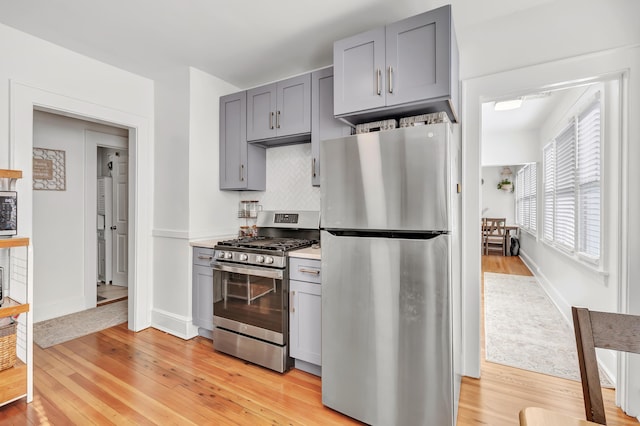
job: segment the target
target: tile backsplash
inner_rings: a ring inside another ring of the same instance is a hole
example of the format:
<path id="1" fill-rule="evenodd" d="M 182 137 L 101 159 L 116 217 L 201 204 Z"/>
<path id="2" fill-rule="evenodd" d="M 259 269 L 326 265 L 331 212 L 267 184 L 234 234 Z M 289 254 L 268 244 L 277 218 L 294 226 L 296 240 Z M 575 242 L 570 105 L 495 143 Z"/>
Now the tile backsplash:
<path id="1" fill-rule="evenodd" d="M 320 210 L 320 188 L 311 185 L 311 143 L 268 148 L 266 154 L 266 191 L 240 194 L 240 200 L 258 200 L 264 210 Z"/>

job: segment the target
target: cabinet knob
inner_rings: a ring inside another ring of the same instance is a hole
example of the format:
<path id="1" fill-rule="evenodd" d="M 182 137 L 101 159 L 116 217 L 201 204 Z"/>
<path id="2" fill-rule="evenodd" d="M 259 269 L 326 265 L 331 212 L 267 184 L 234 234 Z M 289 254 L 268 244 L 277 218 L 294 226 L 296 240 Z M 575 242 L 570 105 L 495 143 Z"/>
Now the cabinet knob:
<path id="1" fill-rule="evenodd" d="M 381 88 L 381 70 L 378 68 L 377 67 L 376 74 L 377 93 L 377 95 L 381 96 L 382 93 Z"/>
<path id="2" fill-rule="evenodd" d="M 393 67 L 391 66 L 389 66 L 389 93 L 393 93 Z"/>
<path id="3" fill-rule="evenodd" d="M 274 129 L 273 121 L 274 113 L 275 112 L 270 112 L 269 121 L 269 127 L 270 129 Z"/>
<path id="4" fill-rule="evenodd" d="M 316 159 L 315 156 L 312 160 L 312 175 L 314 179 L 316 176 Z"/>
<path id="5" fill-rule="evenodd" d="M 280 129 L 280 111 L 277 111 L 276 118 L 276 128 Z"/>

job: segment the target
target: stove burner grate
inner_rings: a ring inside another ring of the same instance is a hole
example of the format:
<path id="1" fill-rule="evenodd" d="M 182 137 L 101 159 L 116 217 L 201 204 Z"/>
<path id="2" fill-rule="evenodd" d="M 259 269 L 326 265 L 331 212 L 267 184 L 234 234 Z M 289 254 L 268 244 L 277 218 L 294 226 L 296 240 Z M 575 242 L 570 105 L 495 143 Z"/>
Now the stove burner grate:
<path id="1" fill-rule="evenodd" d="M 228 247 L 252 249 L 287 251 L 308 246 L 318 241 L 303 239 L 281 238 L 255 237 L 243 237 L 238 239 L 222 241 L 217 244 L 220 246 L 224 246 Z"/>

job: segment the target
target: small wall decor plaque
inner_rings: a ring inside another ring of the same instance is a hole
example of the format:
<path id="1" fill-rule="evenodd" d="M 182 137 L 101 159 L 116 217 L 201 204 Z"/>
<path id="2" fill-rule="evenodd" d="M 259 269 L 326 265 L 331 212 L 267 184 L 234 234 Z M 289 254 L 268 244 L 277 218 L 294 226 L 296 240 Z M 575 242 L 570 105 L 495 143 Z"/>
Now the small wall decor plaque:
<path id="1" fill-rule="evenodd" d="M 66 191 L 65 158 L 65 151 L 33 147 L 33 190 L 47 190 Z"/>

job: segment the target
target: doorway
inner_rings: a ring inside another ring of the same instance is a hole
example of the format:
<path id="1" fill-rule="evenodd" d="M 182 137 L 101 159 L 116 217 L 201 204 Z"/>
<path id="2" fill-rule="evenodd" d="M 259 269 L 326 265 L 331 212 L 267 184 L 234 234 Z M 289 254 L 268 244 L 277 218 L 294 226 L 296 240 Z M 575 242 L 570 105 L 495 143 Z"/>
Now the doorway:
<path id="1" fill-rule="evenodd" d="M 606 311 L 617 311 L 619 285 L 608 285 L 619 281 L 620 242 L 616 233 L 607 233 L 606 229 L 619 229 L 621 225 L 620 170 L 622 166 L 621 152 L 620 77 L 614 76 L 564 84 L 560 87 L 532 92 L 517 93 L 483 102 L 481 114 L 481 216 L 510 217 L 516 227 L 521 259 L 536 278 L 532 280 L 515 277 L 505 286 L 510 274 L 485 274 L 486 258 L 482 259 L 486 359 L 508 359 L 507 365 L 579 381 L 574 340 L 571 324 L 570 305 L 580 305 Z M 597 134 L 596 153 L 584 149 L 582 142 L 592 134 L 583 129 L 591 119 L 588 114 L 597 114 Z M 600 356 L 604 372 L 615 381 L 616 359 L 614 353 Z M 548 312 L 546 325 L 527 321 L 535 315 L 524 315 L 520 324 L 515 312 Z M 492 288 L 499 288 L 499 298 L 509 297 L 504 290 L 514 289 L 514 298 L 500 307 Z M 507 100 L 519 100 L 520 107 L 499 112 L 498 103 Z M 508 356 L 497 355 L 495 348 L 489 349 L 492 341 L 503 345 Z M 515 187 L 506 191 L 501 186 L 505 179 L 506 168 Z M 584 188 L 589 185 L 587 171 L 595 176 L 588 193 Z M 531 325 L 530 340 L 521 326 Z M 497 318 L 507 319 L 501 328 L 496 326 Z M 536 356 L 549 353 L 549 347 L 554 347 L 554 355 Z M 497 338 L 490 338 L 490 333 L 499 333 Z M 522 309 L 516 309 L 518 302 L 523 302 Z"/>
<path id="2" fill-rule="evenodd" d="M 128 208 L 128 142 L 127 138 L 105 134 L 87 130 L 86 135 L 87 143 L 96 144 L 97 148 L 97 285 L 97 306 L 127 299 L 128 273 L 128 220 L 127 216 Z"/>

